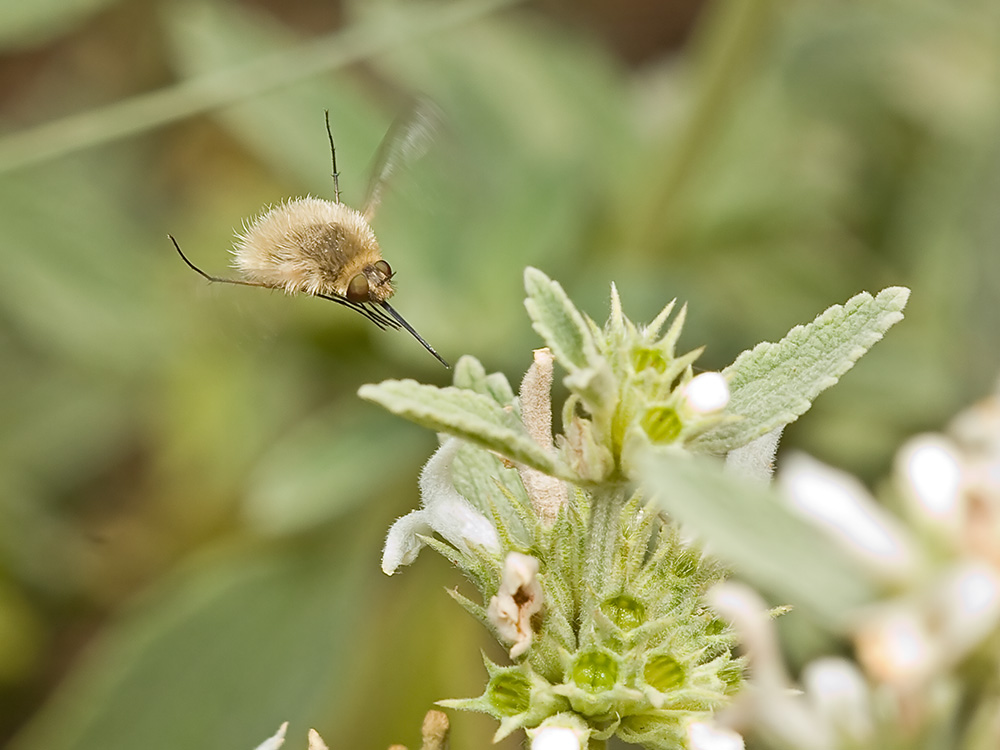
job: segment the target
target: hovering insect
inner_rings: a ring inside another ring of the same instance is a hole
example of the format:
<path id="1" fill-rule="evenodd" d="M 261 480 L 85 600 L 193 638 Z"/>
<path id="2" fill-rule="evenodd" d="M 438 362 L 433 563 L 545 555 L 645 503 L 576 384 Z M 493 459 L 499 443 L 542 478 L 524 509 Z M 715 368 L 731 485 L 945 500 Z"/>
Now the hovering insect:
<path id="1" fill-rule="evenodd" d="M 382 257 L 379 245 L 370 223 L 380 202 L 387 179 L 403 164 L 425 150 L 436 114 L 429 104 L 423 102 L 390 128 L 377 152 L 363 211 L 358 211 L 341 203 L 334 141 L 327 111 L 326 126 L 331 151 L 334 201 L 309 197 L 292 199 L 266 211 L 249 223 L 235 241 L 233 265 L 241 274 L 241 278 L 220 278 L 208 274 L 188 260 L 173 235 L 168 236 L 182 259 L 189 267 L 209 281 L 284 290 L 290 294 L 302 293 L 332 301 L 358 312 L 381 329 L 405 329 L 444 366 L 449 365 L 387 301 L 394 293 L 392 268 Z"/>

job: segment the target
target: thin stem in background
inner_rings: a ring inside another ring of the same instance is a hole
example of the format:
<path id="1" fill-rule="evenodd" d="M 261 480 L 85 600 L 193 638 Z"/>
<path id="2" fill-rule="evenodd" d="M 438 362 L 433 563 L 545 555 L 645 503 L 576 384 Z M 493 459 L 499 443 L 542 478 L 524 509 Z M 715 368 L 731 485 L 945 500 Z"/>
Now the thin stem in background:
<path id="1" fill-rule="evenodd" d="M 378 29 L 356 26 L 303 43 L 289 50 L 272 54 L 217 72 L 192 78 L 167 88 L 133 97 L 110 105 L 60 119 L 0 139 L 0 174 L 39 163 L 139 133 L 250 98 L 315 75 L 346 66 L 422 37 L 456 28 L 513 5 L 522 0 L 477 0 L 443 7 L 439 12 L 413 14 L 407 24 L 393 24 L 391 29 Z"/>
<path id="2" fill-rule="evenodd" d="M 678 131 L 669 132 L 667 141 L 659 149 L 662 156 L 655 161 L 664 167 L 653 174 L 634 225 L 632 247 L 662 246 L 669 244 L 678 222 L 670 218 L 682 209 L 683 196 L 691 179 L 699 173 L 702 160 L 710 154 L 732 108 L 735 92 L 760 68 L 760 60 L 775 25 L 779 4 L 777 0 L 750 2 L 731 0 L 708 10 L 711 16 L 704 21 L 692 42 L 694 77 L 698 81 L 690 87 L 696 94 L 689 113 Z"/>

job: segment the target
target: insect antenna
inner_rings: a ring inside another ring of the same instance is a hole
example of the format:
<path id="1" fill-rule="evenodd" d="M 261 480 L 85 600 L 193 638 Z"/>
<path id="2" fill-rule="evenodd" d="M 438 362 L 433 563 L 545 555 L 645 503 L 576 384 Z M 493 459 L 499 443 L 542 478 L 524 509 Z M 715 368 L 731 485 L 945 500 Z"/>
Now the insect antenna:
<path id="1" fill-rule="evenodd" d="M 335 199 L 335 203 L 340 203 L 339 174 L 336 164 L 336 158 L 334 141 L 330 124 L 329 115 L 329 110 L 324 110 L 327 132 L 330 145 L 332 165 L 332 171 L 331 175 L 334 181 Z"/>
<path id="2" fill-rule="evenodd" d="M 451 367 L 402 317 L 399 313 L 386 302 L 382 300 L 379 304 L 406 330 L 423 345 L 423 347 L 447 368 Z"/>

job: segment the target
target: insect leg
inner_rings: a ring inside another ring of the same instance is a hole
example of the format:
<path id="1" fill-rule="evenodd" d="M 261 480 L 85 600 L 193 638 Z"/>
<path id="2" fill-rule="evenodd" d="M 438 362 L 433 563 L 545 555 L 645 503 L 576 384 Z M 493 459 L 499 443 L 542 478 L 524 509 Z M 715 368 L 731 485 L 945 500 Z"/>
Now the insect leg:
<path id="1" fill-rule="evenodd" d="M 396 329 L 400 327 L 397 322 L 376 311 L 365 307 L 360 303 L 354 303 L 344 298 L 335 295 L 315 294 L 314 296 L 337 303 L 357 312 L 374 324 L 381 330 L 386 330 L 387 328 Z"/>
<path id="2" fill-rule="evenodd" d="M 373 304 L 369 309 L 369 310 L 383 321 L 385 325 L 397 331 L 401 326 L 395 319 L 387 315 L 381 310 Z"/>
<path id="3" fill-rule="evenodd" d="M 173 236 L 168 234 L 168 238 L 170 239 L 178 253 L 186 265 L 204 278 L 211 282 L 267 288 L 272 288 L 263 284 L 249 281 L 212 276 L 205 272 L 188 259 Z"/>
<path id="4" fill-rule="evenodd" d="M 359 313 L 382 330 L 390 329 L 397 330 L 401 327 L 397 321 L 376 308 L 370 308 L 361 303 L 352 302 L 342 297 L 332 295 L 316 294 L 315 296 L 328 300 L 347 307 Z M 273 288 L 264 284 L 249 281 L 212 276 L 198 267 L 184 254 L 176 240 L 172 235 L 168 235 L 176 250 L 186 265 L 205 279 L 211 282 L 266 288 Z"/>

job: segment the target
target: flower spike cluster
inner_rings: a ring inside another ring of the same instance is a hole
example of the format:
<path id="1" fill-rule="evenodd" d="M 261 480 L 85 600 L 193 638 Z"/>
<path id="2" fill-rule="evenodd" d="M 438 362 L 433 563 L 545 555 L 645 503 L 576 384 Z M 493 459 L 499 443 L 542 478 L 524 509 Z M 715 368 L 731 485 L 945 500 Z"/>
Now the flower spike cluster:
<path id="1" fill-rule="evenodd" d="M 713 726 L 710 718 L 744 686 L 743 662 L 733 654 L 734 632 L 706 605 L 705 592 L 725 578 L 725 570 L 658 508 L 642 479 L 649 456 L 732 455 L 742 473 L 766 475 L 781 427 L 797 417 L 900 317 L 906 291 L 892 288 L 875 297 L 865 294 L 829 311 L 777 344 L 763 344 L 744 354 L 722 373 L 695 374 L 693 365 L 701 350 L 678 354 L 675 350 L 686 312 L 671 303 L 647 326 L 636 325 L 625 316 L 617 291 L 612 285 L 610 319 L 601 327 L 577 310 L 559 284 L 531 267 L 525 272 L 526 308 L 546 346 L 537 351 L 516 395 L 504 375 L 490 374 L 469 355 L 457 362 L 453 387 L 437 388 L 406 380 L 363 386 L 359 395 L 445 436 L 420 477 L 422 507 L 398 520 L 388 532 L 382 566 L 389 575 L 414 560 L 420 548 L 427 545 L 454 563 L 478 589 L 478 601 L 455 591 L 451 595 L 504 645 L 512 661 L 506 665 L 485 662 L 489 678 L 484 694 L 472 699 L 443 701 L 442 705 L 488 713 L 500 721 L 497 739 L 524 728 L 538 747 L 590 747 L 612 736 L 650 748 L 699 750 L 739 736 Z M 560 410 L 561 430 L 554 435 L 551 396 L 556 364 L 570 393 Z"/>
<path id="2" fill-rule="evenodd" d="M 806 665 L 800 677 L 801 689 L 794 689 L 774 642 L 776 637 L 758 595 L 730 583 L 710 596 L 728 601 L 715 608 L 733 622 L 750 657 L 755 678 L 755 692 L 738 700 L 737 712 L 758 732 L 778 738 L 784 748 L 914 747 L 914 738 L 951 737 L 951 747 L 1000 748 L 997 688 L 1000 658 L 1000 393 L 995 393 L 958 415 L 945 433 L 915 435 L 898 451 L 891 481 L 881 483 L 881 503 L 852 476 L 799 455 L 783 462 L 778 483 L 787 504 L 836 542 L 843 554 L 857 563 L 858 573 L 883 586 L 881 596 L 850 612 L 843 635 L 853 646 L 854 660 L 825 656 Z M 835 518 L 828 510 L 832 507 L 841 509 Z"/>

